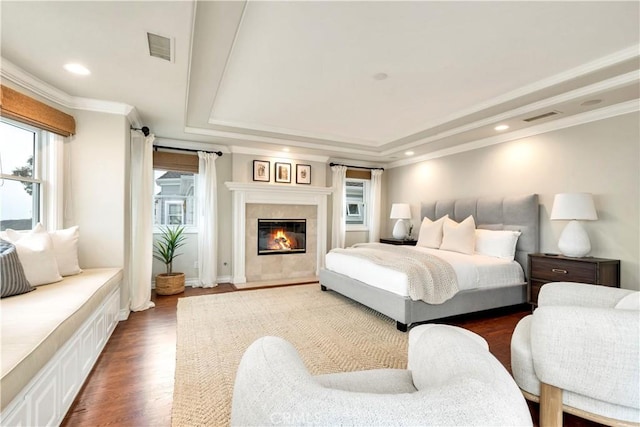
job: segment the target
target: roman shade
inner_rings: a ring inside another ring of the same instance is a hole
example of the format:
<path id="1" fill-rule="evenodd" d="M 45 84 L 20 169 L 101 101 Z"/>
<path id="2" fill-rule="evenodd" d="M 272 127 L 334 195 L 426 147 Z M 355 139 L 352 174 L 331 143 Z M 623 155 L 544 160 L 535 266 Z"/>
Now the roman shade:
<path id="1" fill-rule="evenodd" d="M 186 154 L 162 151 L 153 151 L 153 168 L 177 172 L 184 172 L 199 173 L 199 159 L 197 154 Z"/>
<path id="2" fill-rule="evenodd" d="M 4 117 L 8 118 L 43 129 L 47 131 L 67 137 L 76 133 L 76 125 L 73 117 L 50 106 L 5 86 L 0 84 L 0 114 Z"/>

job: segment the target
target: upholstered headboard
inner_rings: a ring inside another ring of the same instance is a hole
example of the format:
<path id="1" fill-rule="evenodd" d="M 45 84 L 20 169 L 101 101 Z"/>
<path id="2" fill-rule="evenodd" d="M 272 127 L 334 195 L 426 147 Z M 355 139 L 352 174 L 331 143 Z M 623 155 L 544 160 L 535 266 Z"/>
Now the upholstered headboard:
<path id="1" fill-rule="evenodd" d="M 529 277 L 528 266 L 528 254 L 537 252 L 539 248 L 539 207 L 537 193 L 523 196 L 472 198 L 421 203 L 421 218 L 425 217 L 434 220 L 446 215 L 458 222 L 462 221 L 470 215 L 474 217 L 477 228 L 518 230 L 522 233 L 517 242 L 515 260 L 521 264 L 527 277 Z"/>

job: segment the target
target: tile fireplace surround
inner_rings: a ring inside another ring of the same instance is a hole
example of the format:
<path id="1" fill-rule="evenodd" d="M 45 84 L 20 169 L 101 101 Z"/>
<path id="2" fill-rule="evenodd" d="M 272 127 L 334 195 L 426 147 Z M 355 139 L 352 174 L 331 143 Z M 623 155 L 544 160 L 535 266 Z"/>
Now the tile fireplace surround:
<path id="1" fill-rule="evenodd" d="M 318 275 L 320 268 L 324 267 L 324 256 L 327 250 L 327 196 L 332 193 L 332 188 L 326 187 L 232 182 L 224 183 L 232 193 L 232 284 L 242 284 L 251 281 L 290 277 L 295 274 Z M 249 229 L 247 222 L 256 220 L 247 216 L 261 216 L 268 211 L 274 212 L 275 217 L 292 217 L 309 213 L 308 224 L 311 219 L 315 224 L 314 230 L 308 227 L 307 232 L 307 255 L 315 256 L 316 260 L 305 258 L 296 271 L 287 272 L 291 260 L 299 255 L 278 255 L 260 256 L 260 264 L 254 264 L 257 258 L 256 249 L 256 236 Z M 294 213 L 284 214 L 287 206 L 291 207 Z M 315 271 L 306 271 L 305 268 L 314 268 L 315 263 Z M 315 212 L 308 209 L 315 206 Z M 262 261 L 270 257 L 272 261 Z M 247 263 L 251 263 L 251 267 L 247 269 Z M 276 205 L 271 208 L 264 205 Z"/>

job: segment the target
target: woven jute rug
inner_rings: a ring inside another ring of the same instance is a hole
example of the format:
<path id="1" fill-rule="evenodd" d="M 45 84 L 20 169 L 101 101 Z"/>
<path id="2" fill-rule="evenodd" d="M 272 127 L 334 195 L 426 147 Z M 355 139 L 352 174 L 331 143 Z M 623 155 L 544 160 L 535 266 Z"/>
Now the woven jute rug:
<path id="1" fill-rule="evenodd" d="M 233 387 L 237 367 L 243 353 L 250 344 L 260 337 L 268 335 L 283 337 L 296 347 L 310 372 L 314 375 L 328 373 L 381 368 L 407 368 L 407 334 L 396 330 L 394 321 L 372 310 L 330 291 L 322 293 L 319 284 L 315 284 L 182 298 L 178 301 L 176 369 L 172 415 L 172 426 L 224 426 L 229 424 Z"/>

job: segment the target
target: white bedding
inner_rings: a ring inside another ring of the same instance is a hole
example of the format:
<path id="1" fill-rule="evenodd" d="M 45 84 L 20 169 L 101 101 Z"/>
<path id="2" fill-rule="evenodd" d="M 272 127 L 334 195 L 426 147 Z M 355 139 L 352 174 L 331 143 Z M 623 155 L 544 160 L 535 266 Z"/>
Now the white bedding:
<path id="1" fill-rule="evenodd" d="M 524 283 L 524 273 L 519 263 L 498 258 L 475 254 L 469 255 L 449 251 L 419 247 L 411 247 L 417 251 L 421 251 L 438 256 L 451 264 L 456 274 L 460 291 L 472 289 L 504 286 Z M 326 268 L 332 271 L 402 296 L 409 296 L 407 276 L 401 272 L 380 266 L 370 261 L 338 253 L 329 252 L 326 256 Z"/>

